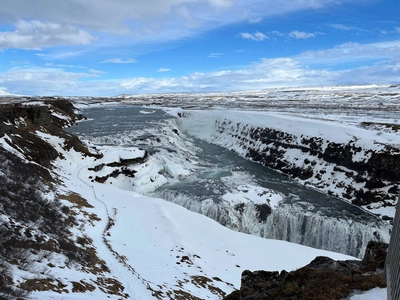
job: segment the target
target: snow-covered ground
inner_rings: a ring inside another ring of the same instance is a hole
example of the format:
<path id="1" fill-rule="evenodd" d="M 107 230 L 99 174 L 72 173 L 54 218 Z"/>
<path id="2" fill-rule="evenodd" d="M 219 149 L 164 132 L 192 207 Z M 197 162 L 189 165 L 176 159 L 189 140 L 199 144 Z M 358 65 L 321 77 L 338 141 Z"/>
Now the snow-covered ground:
<path id="1" fill-rule="evenodd" d="M 134 177 L 125 176 L 109 177 L 104 183 L 148 195 L 155 195 L 207 216 L 232 229 L 258 236 L 286 240 L 319 248 L 353 255 L 361 258 L 364 254 L 365 248 L 370 240 L 389 241 L 389 226 L 371 216 L 364 219 L 354 215 L 353 208 L 348 205 L 332 209 L 333 203 L 325 203 L 325 214 L 314 208 L 312 204 L 290 205 L 285 204 L 296 195 L 285 192 L 285 194 L 264 186 L 267 182 L 260 183 L 256 174 L 235 167 L 235 162 L 225 156 L 221 157 L 220 147 L 206 155 L 221 158 L 222 168 L 204 161 L 198 155 L 206 149 L 212 149 L 212 144 L 203 145 L 192 139 L 193 135 L 220 145 L 244 155 L 245 150 L 240 143 L 244 140 L 251 144 L 247 130 L 253 126 L 277 126 L 274 121 L 282 119 L 287 131 L 292 125 L 298 132 L 302 128 L 307 135 L 307 128 L 314 130 L 315 124 L 324 124 L 327 132 L 339 131 L 335 126 L 348 128 L 341 124 L 306 118 L 283 116 L 275 113 L 231 110 L 191 110 L 189 115 L 180 108 L 163 108 L 174 116 L 187 115 L 183 118 L 163 120 L 154 127 L 148 126 L 144 129 L 132 129 L 142 113 L 142 108 L 119 106 L 86 111 L 90 118 L 100 119 L 83 123 L 75 127 L 76 133 L 98 145 L 108 144 L 108 151 L 118 152 L 121 146 L 142 145 L 151 152 L 145 163 L 126 167 L 135 172 Z M 322 178 L 327 186 L 336 187 L 331 182 L 339 184 L 341 172 L 334 170 L 336 165 L 325 163 L 326 177 Z M 288 151 L 287 159 L 294 163 L 303 162 L 306 158 L 313 159 L 304 153 L 295 153 Z M 121 168 L 104 166 L 101 170 L 91 172 L 92 179 L 98 176 L 104 177 Z M 240 123 L 240 130 L 236 130 L 236 125 L 228 126 L 227 130 L 221 132 L 215 122 L 231 118 L 234 125 Z M 314 203 L 321 195 L 307 194 L 295 201 L 309 202 Z M 343 210 L 352 212 L 351 217 L 342 215 Z M 111 163 L 106 160 L 98 160 L 97 165 Z M 394 207 L 386 207 L 388 216 L 392 213 Z M 102 118 L 103 110 L 107 110 L 107 118 Z M 272 179 L 274 175 L 268 173 L 266 180 Z M 160 115 L 160 111 L 154 107 L 155 115 Z M 258 142 L 252 144 L 261 147 L 262 143 Z M 276 119 L 269 120 L 270 115 L 276 116 Z M 338 132 L 342 135 L 343 140 L 347 134 Z M 235 132 L 232 137 L 231 126 Z M 278 180 L 287 181 L 286 177 Z M 319 164 L 314 169 L 319 170 Z M 105 130 L 98 127 L 110 128 Z M 124 126 L 124 130 L 118 129 Z M 272 210 L 272 214 L 266 217 Z"/>
<path id="2" fill-rule="evenodd" d="M 100 159 L 85 156 L 72 150 L 66 152 L 61 146 L 64 141 L 39 132 L 41 138 L 55 145 L 64 158 L 56 161 L 55 166 L 62 182 L 59 194 L 77 194 L 86 199 L 91 207 L 82 207 L 78 217 L 83 225 L 72 232 L 77 236 L 83 234 L 92 239 L 99 257 L 105 261 L 110 270 L 110 276 L 123 284 L 125 293 L 132 299 L 172 298 L 189 293 L 203 299 L 220 299 L 222 292 L 227 293 L 240 287 L 240 275 L 243 270 L 292 270 L 303 266 L 319 255 L 329 256 L 335 259 L 353 259 L 348 256 L 281 241 L 264 239 L 230 230 L 208 218 L 161 199 L 147 197 L 134 191 L 130 180 L 122 181 L 112 178 L 103 185 L 92 180 L 94 173 L 89 169 L 101 164 L 143 156 L 143 151 L 137 148 L 97 147 L 104 157 Z M 398 103 L 398 87 L 367 86 L 354 88 L 317 88 L 306 91 L 294 90 L 275 90 L 247 93 L 204 95 L 172 95 L 165 101 L 177 106 L 184 104 L 188 106 L 200 103 L 205 106 L 231 105 L 237 110 L 238 105 L 257 110 L 266 106 L 268 100 L 269 109 L 279 107 L 281 114 L 258 111 L 244 114 L 240 111 L 196 112 L 193 118 L 182 123 L 180 129 L 190 128 L 190 133 L 206 139 L 213 137 L 213 142 L 220 142 L 225 147 L 241 152 L 233 140 L 222 135 L 216 136 L 213 125 L 217 115 L 231 116 L 235 121 L 257 126 L 269 126 L 293 133 L 304 134 L 304 128 L 315 136 L 328 136 L 332 141 L 345 142 L 355 137 L 360 145 L 378 150 L 386 143 L 396 148 L 400 144 L 398 134 L 385 126 L 369 130 L 352 125 L 369 120 L 366 116 L 358 117 L 338 106 L 331 115 L 325 110 L 318 111 L 314 105 L 325 104 L 332 108 L 332 98 L 352 107 L 386 106 L 374 120 L 398 124 L 397 113 L 393 111 Z M 96 274 L 84 272 L 77 265 L 73 268 L 66 263 L 66 256 L 54 254 L 50 261 L 53 265 L 44 276 L 48 276 L 65 284 L 64 293 L 49 292 L 33 292 L 33 299 L 120 299 L 121 296 L 107 294 L 98 287 L 91 291 L 73 292 L 71 281 L 90 283 L 100 280 Z M 162 161 L 154 157 L 145 163 L 135 167 L 135 189 L 143 193 L 153 190 L 168 181 L 166 177 L 179 178 L 188 175 L 191 168 L 197 168 L 196 161 L 189 155 L 189 161 L 185 168 L 165 152 Z M 260 203 L 266 194 L 273 209 L 283 201 L 280 194 L 268 189 L 262 189 L 250 183 L 239 184 L 234 191 L 224 195 L 222 199 L 231 205 L 247 202 Z M 106 105 L 121 104 L 120 99 L 126 104 L 153 102 L 161 95 L 146 96 L 142 95 L 136 97 L 126 96 L 109 100 Z M 375 289 L 366 293 L 353 295 L 350 299 L 386 299 L 386 289 Z M 291 105 L 295 99 L 308 107 L 305 115 L 295 111 Z M 14 269 L 15 281 L 32 276 L 38 276 Z M 374 212 L 389 215 L 393 214 L 393 207 L 388 208 L 376 207 Z M 99 107 L 104 104 L 95 99 L 81 99 L 80 106 L 85 107 L 94 100 Z M 180 140 L 172 134 L 165 138 L 175 139 L 175 145 L 179 146 Z M 287 158 L 295 161 L 296 153 L 288 152 Z M 183 110 L 167 108 L 167 110 L 176 115 Z M 152 114 L 152 109 L 142 109 L 143 114 Z M 0 145 L 9 145 L 3 142 L 6 136 L 0 140 Z M 107 167 L 97 174 L 107 173 Z M 382 116 L 386 110 L 389 116 Z"/>
<path id="3" fill-rule="evenodd" d="M 386 300 L 387 298 L 387 289 L 385 288 L 376 288 L 366 292 L 359 292 L 354 295 L 350 297 L 350 300 Z"/>
<path id="4" fill-rule="evenodd" d="M 255 270 L 259 269 L 272 270 L 292 270 L 303 266 L 320 254 L 337 259 L 353 259 L 348 256 L 281 241 L 262 239 L 249 235 L 232 231 L 210 219 L 199 214 L 193 213 L 179 206 L 160 199 L 146 197 L 137 193 L 90 181 L 88 168 L 97 165 L 98 161 L 71 150 L 63 153 L 66 158 L 57 160 L 56 165 L 64 186 L 62 192 L 72 192 L 81 195 L 94 208 L 84 208 L 88 213 L 97 215 L 101 220 L 86 223 L 82 230 L 92 239 L 100 257 L 106 261 L 112 275 L 124 285 L 126 293 L 133 299 L 153 299 L 156 291 L 162 292 L 163 297 L 186 292 L 204 299 L 220 299 L 219 290 L 228 293 L 240 287 L 241 272 L 246 269 Z M 72 293 L 70 280 L 89 282 L 95 276 L 66 268 L 51 268 L 50 275 L 66 284 L 70 292 L 58 296 L 53 292 L 34 292 L 33 297 L 37 299 L 52 299 L 57 296 L 66 299 L 85 299 L 92 296 L 97 299 L 118 298 L 104 294 L 98 289 L 83 294 Z M 104 151 L 104 161 L 117 159 L 115 151 Z M 113 220 L 113 224 L 103 240 L 103 232 L 106 228 L 109 217 Z M 140 150 L 132 149 L 132 156 L 138 156 L 142 154 Z M 127 157 L 126 150 L 121 150 L 121 158 Z M 55 139 L 53 143 L 60 144 L 61 140 Z M 63 151 L 59 145 L 58 150 Z"/>

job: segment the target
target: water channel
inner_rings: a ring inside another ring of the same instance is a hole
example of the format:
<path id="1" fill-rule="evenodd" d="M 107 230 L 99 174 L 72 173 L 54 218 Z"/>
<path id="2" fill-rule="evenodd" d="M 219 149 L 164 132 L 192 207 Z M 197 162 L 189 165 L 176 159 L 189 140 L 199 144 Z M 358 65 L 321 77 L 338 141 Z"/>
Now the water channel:
<path id="1" fill-rule="evenodd" d="M 221 206 L 221 197 L 235 186 L 248 183 L 273 190 L 282 194 L 284 200 L 278 208 L 272 212 L 267 221 L 262 224 L 255 219 L 257 230 L 240 227 L 235 229 L 269 238 L 282 239 L 315 247 L 344 253 L 361 257 L 369 239 L 385 239 L 387 228 L 377 217 L 347 202 L 301 185 L 284 175 L 243 158 L 231 151 L 195 138 L 189 137 L 195 148 L 200 168 L 188 176 L 178 179 L 174 178 L 168 183 L 149 193 L 150 196 L 157 196 L 184 206 L 191 210 L 203 213 L 229 227 L 232 213 Z M 173 117 L 162 110 L 131 106 L 118 106 L 114 107 L 97 107 L 84 109 L 82 113 L 89 119 L 70 128 L 69 131 L 81 137 L 97 143 L 128 147 L 136 146 L 145 149 L 152 155 L 159 155 L 157 148 L 162 147 L 174 153 L 174 145 L 149 143 L 148 141 L 163 140 L 159 138 L 167 131 L 174 130 L 169 124 L 174 124 Z M 219 209 L 204 211 L 204 206 L 200 209 L 202 201 L 207 201 Z M 185 164 L 184 157 L 181 165 Z"/>

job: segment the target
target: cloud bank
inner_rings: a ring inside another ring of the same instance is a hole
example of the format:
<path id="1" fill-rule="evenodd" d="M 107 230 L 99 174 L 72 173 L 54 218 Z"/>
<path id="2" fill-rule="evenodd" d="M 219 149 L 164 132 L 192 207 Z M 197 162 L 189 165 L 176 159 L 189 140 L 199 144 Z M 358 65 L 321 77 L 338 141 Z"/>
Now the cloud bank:
<path id="1" fill-rule="evenodd" d="M 3 47 L 40 48 L 56 44 L 57 40 L 62 43 L 84 44 L 92 41 L 94 33 L 99 38 L 104 38 L 104 33 L 116 35 L 125 35 L 134 36 L 137 42 L 148 40 L 173 40 L 222 26 L 240 22 L 255 22 L 276 15 L 290 13 L 307 9 L 318 9 L 338 4 L 336 0 L 249 0 L 245 1 L 223 0 L 152 0 L 142 1 L 120 0 L 116 3 L 108 0 L 65 0 L 56 2 L 45 0 L 28 1 L 24 0 L 3 0 L 1 4 L 0 19 L 6 23 L 11 23 L 15 25 L 17 31 L 6 33 L 14 42 L 7 43 L 3 39 Z M 20 34 L 20 27 L 30 27 L 25 34 Z M 40 39 L 35 43 L 27 41 L 34 36 Z M 60 36 L 61 28 L 68 33 L 66 37 Z M 40 37 L 53 30 L 49 38 Z M 45 24 L 35 20 L 47 20 Z M 350 2 L 355 0 L 344 0 L 344 2 Z M 31 28 L 36 26 L 37 32 Z M 21 36 L 26 36 L 24 42 Z M 33 20 L 29 22 L 20 20 Z M 51 28 L 59 26 L 59 29 Z"/>
<path id="2" fill-rule="evenodd" d="M 91 70 L 76 72 L 66 71 L 62 68 L 18 68 L 0 74 L 0 86 L 7 86 L 9 90 L 17 94 L 32 94 L 32 91 L 39 91 L 44 95 L 60 94 L 65 95 L 114 95 L 128 93 L 200 92 L 262 89 L 270 87 L 332 85 L 342 84 L 369 83 L 383 84 L 398 83 L 400 75 L 400 40 L 388 43 L 362 44 L 347 43 L 331 49 L 317 51 L 305 52 L 293 57 L 276 58 L 270 59 L 264 58 L 244 68 L 233 70 L 223 70 L 212 72 L 195 72 L 185 76 L 164 78 L 144 77 L 139 77 L 115 80 L 101 80 L 97 78 L 102 72 Z M 377 62 L 369 66 L 362 66 L 339 70 L 331 70 L 312 67 L 312 63 L 325 62 L 329 59 L 333 64 L 337 59 L 352 60 L 352 55 L 362 55 L 366 61 L 373 59 Z"/>
<path id="3" fill-rule="evenodd" d="M 367 34 L 359 24 L 341 24 L 339 20 L 333 19 L 318 26 L 306 27 L 301 23 L 274 27 L 282 16 L 296 18 L 295 12 L 325 11 L 347 2 L 358 3 L 358 0 L 250 0 L 246 1 L 228 0 L 151 0 L 143 1 L 121 0 L 66 0 L 60 1 L 38 0 L 2 0 L 0 12 L 0 49 L 3 60 L 0 71 L 0 87 L 17 94 L 110 95 L 125 93 L 141 93 L 190 91 L 223 91 L 245 89 L 261 89 L 273 86 L 297 86 L 352 83 L 389 83 L 399 81 L 400 44 L 399 40 L 383 41 L 382 36 L 398 39 L 400 28 L 396 22 L 384 30 L 376 29 L 381 42 L 368 44 L 340 41 L 325 49 L 320 28 L 328 33 L 343 34 L 347 32 L 350 37 Z M 149 74 L 153 71 L 154 78 L 131 74 Z M 196 69 L 215 71 L 212 72 L 183 71 Z M 179 53 L 171 51 L 175 46 Z M 156 68 L 167 65 L 171 68 Z M 226 35 L 219 38 L 222 31 Z M 136 64 L 134 69 L 128 64 Z M 279 51 L 284 48 L 291 51 Z M 187 47 L 179 48 L 184 43 Z"/>
<path id="4" fill-rule="evenodd" d="M 71 25 L 63 25 L 55 23 L 45 23 L 38 21 L 18 21 L 15 26 L 15 31 L 0 32 L 0 48 L 38 49 L 60 45 L 85 45 L 91 43 L 95 38 L 87 32 Z"/>

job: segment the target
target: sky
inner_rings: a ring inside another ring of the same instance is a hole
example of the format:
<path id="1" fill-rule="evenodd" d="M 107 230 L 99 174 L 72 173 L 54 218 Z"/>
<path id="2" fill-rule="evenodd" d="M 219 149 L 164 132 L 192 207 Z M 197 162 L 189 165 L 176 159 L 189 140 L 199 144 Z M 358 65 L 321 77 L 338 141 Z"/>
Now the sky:
<path id="1" fill-rule="evenodd" d="M 0 94 L 83 96 L 109 96 L 125 94 L 191 92 L 219 92 L 243 90 L 259 90 L 277 87 L 289 87 L 356 84 L 400 84 L 400 0 L 170 0 L 1 0 L 0 13 Z"/>

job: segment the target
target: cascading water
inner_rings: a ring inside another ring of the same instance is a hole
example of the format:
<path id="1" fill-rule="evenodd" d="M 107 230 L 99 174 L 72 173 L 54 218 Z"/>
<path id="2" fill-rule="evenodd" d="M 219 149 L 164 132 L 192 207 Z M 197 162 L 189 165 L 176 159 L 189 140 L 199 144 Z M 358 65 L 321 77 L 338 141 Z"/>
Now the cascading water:
<path id="1" fill-rule="evenodd" d="M 246 203 L 240 211 L 231 206 L 223 205 L 216 203 L 212 200 L 171 190 L 164 190 L 156 195 L 171 202 L 178 204 L 190 210 L 207 216 L 227 227 L 234 230 L 266 238 L 283 240 L 312 247 L 351 255 L 356 257 L 363 258 L 368 241 L 374 240 L 379 241 L 386 241 L 389 237 L 388 228 L 382 224 L 377 224 L 376 220 L 359 220 L 355 221 L 347 218 L 339 218 L 327 216 L 317 211 L 309 211 L 311 205 L 307 203 L 282 204 L 277 208 L 267 217 L 266 221 L 262 221 L 258 218 L 254 204 L 252 202 Z"/>
<path id="2" fill-rule="evenodd" d="M 104 143 L 120 146 L 139 146 L 147 150 L 154 159 L 149 162 L 160 165 L 154 167 L 154 178 L 163 176 L 163 186 L 155 185 L 155 189 L 147 191 L 133 182 L 132 189 L 153 196 L 159 197 L 183 206 L 192 211 L 203 214 L 232 229 L 266 238 L 280 239 L 322 249 L 344 253 L 358 257 L 362 257 L 369 240 L 389 242 L 389 226 L 374 216 L 348 203 L 299 185 L 286 177 L 260 165 L 253 163 L 222 147 L 189 136 L 193 134 L 202 139 L 214 133 L 213 140 L 219 137 L 212 131 L 212 123 L 202 127 L 191 123 L 189 119 L 175 120 L 158 109 L 152 114 L 140 115 L 140 107 L 116 107 L 104 114 L 104 109 L 97 108 L 85 109 L 84 114 L 93 120 L 71 128 L 71 131 L 95 143 Z M 240 203 L 226 202 L 226 195 L 236 190 L 239 185 L 255 186 L 275 191 L 283 196 L 281 203 L 270 212 L 261 214 L 259 205 L 250 200 Z M 172 163 L 188 170 L 187 175 L 175 174 L 170 167 Z"/>
<path id="3" fill-rule="evenodd" d="M 387 228 L 378 226 L 373 222 L 355 222 L 349 219 L 333 218 L 329 217 L 318 212 L 307 211 L 301 203 L 283 205 L 278 209 L 273 211 L 266 223 L 265 238 L 278 239 L 327 250 L 343 253 L 347 253 L 360 258 L 364 256 L 366 246 L 370 240 L 377 240 L 384 241 L 389 238 Z"/>

